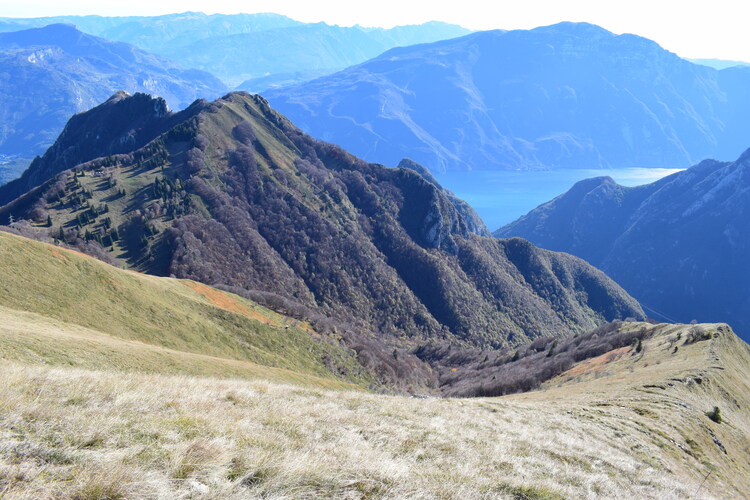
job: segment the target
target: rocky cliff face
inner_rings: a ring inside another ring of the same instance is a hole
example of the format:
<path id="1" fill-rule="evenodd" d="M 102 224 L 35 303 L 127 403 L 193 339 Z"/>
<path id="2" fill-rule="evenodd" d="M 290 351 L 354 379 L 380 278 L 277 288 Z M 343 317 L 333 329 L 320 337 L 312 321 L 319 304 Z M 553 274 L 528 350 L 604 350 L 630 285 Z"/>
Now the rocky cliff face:
<path id="1" fill-rule="evenodd" d="M 568 192 L 534 210 L 525 216 L 495 232 L 500 237 L 521 236 L 543 247 L 578 255 L 608 273 L 644 304 L 651 315 L 683 322 L 692 320 L 729 322 L 744 339 L 750 338 L 750 287 L 750 272 L 746 264 L 750 254 L 750 154 L 747 152 L 734 162 L 704 161 L 686 170 L 644 186 L 626 188 L 605 177 L 579 182 Z"/>
<path id="2" fill-rule="evenodd" d="M 476 212 L 468 203 L 458 198 L 450 191 L 442 187 L 427 168 L 409 159 L 404 159 L 399 162 L 398 167 L 408 169 L 417 172 L 426 180 L 440 191 L 451 203 L 458 212 L 466 225 L 469 232 L 481 236 L 491 236 L 490 231 Z"/>

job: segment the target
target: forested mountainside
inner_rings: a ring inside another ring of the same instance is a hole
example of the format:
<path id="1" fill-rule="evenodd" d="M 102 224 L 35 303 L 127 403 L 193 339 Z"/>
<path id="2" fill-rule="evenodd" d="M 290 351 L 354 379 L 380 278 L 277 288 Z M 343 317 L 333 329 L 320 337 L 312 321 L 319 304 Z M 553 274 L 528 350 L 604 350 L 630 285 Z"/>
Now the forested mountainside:
<path id="1" fill-rule="evenodd" d="M 750 340 L 750 269 L 747 265 L 750 254 L 750 153 L 746 152 L 734 162 L 704 161 L 688 169 L 647 185 L 635 187 L 622 187 L 606 176 L 579 182 L 566 193 L 540 206 L 521 218 L 495 232 L 498 237 L 521 236 L 543 247 L 577 255 L 603 270 L 646 306 L 649 314 L 677 321 L 724 321 L 730 323 L 742 338 Z"/>
<path id="2" fill-rule="evenodd" d="M 479 32 L 451 40 L 394 49 L 360 65 L 309 82 L 264 93 L 272 105 L 308 133 L 341 146 L 367 160 L 393 165 L 406 156 L 434 171 L 455 170 L 566 168 L 686 167 L 708 156 L 730 161 L 748 145 L 745 132 L 750 125 L 750 103 L 745 90 L 750 82 L 750 67 L 733 67 L 721 71 L 681 59 L 648 39 L 629 34 L 617 35 L 587 23 L 563 23 L 529 30 Z"/>
<path id="3" fill-rule="evenodd" d="M 271 108 L 263 98 L 237 92 L 211 103 L 200 100 L 181 113 L 154 113 L 162 101 L 141 95 L 119 96 L 73 119 L 53 147 L 23 175 L 30 191 L 16 200 L 18 182 L 0 189 L 0 220 L 29 219 L 49 226 L 43 231 L 68 244 L 103 246 L 104 254 L 135 269 L 230 287 L 238 292 L 259 291 L 276 296 L 281 302 L 298 304 L 355 327 L 372 330 L 406 344 L 428 339 L 466 345 L 494 347 L 517 344 L 531 338 L 585 331 L 609 319 L 644 316 L 638 304 L 602 273 L 577 258 L 539 249 L 521 239 L 498 240 L 476 235 L 462 213 L 467 210 L 415 170 L 366 163 L 336 146 L 309 138 Z M 110 154 L 103 154 L 107 144 L 116 144 Z M 116 149 L 128 141 L 132 149 Z M 131 120 L 119 113 L 127 108 Z M 88 126 L 96 124 L 96 135 Z"/>
<path id="4" fill-rule="evenodd" d="M 0 154 L 15 155 L 31 158 L 44 152 L 54 141 L 71 115 L 89 109 L 120 89 L 132 92 L 146 92 L 160 95 L 175 109 L 182 109 L 198 98 L 215 98 L 226 92 L 226 87 L 217 79 L 204 71 L 185 69 L 163 57 L 153 55 L 128 44 L 110 41 L 83 33 L 71 25 L 55 24 L 50 26 L 0 34 L 0 73 L 7 76 L 0 78 Z"/>

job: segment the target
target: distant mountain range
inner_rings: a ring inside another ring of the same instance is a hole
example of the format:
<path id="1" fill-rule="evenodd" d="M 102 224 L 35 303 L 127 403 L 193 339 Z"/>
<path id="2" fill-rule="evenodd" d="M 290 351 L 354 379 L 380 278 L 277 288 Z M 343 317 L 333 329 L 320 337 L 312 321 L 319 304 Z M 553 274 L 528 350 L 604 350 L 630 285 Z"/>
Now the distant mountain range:
<path id="1" fill-rule="evenodd" d="M 207 15 L 202 13 L 187 12 L 153 17 L 140 17 L 66 16 L 24 19 L 0 18 L 0 31 L 18 29 L 29 26 L 41 26 L 52 23 L 72 23 L 85 32 L 108 39 L 130 43 L 148 51 L 168 57 L 186 67 L 203 69 L 222 79 L 228 85 L 245 90 L 259 91 L 286 83 L 295 83 L 343 69 L 376 56 L 390 48 L 434 41 L 465 35 L 471 31 L 459 26 L 437 22 L 395 27 L 390 29 L 334 26 L 323 23 L 304 23 L 276 14 Z"/>
<path id="2" fill-rule="evenodd" d="M 163 96 L 171 107 L 183 108 L 199 97 L 215 98 L 226 91 L 224 84 L 204 71 L 183 69 L 167 59 L 147 53 L 131 45 L 109 41 L 83 33 L 69 25 L 57 24 L 45 27 L 0 34 L 0 73 L 7 76 L 0 79 L 0 154 L 28 157 L 43 153 L 54 141 L 71 115 L 91 108 L 118 90 L 152 92 Z"/>
<path id="3" fill-rule="evenodd" d="M 305 24 L 278 14 L 240 14 L 228 15 L 220 14 L 208 15 L 198 12 L 186 12 L 156 16 L 60 16 L 29 18 L 0 18 L 0 31 L 15 31 L 27 28 L 41 27 L 51 24 L 73 24 L 80 30 L 89 34 L 112 40 L 130 43 L 148 51 L 157 53 L 166 48 L 189 44 L 201 38 L 255 32 Z"/>
<path id="4" fill-rule="evenodd" d="M 458 26 L 435 22 L 420 25 L 395 27 L 391 29 L 331 26 L 324 23 L 308 24 L 245 34 L 219 36 L 197 40 L 189 45 L 167 48 L 162 53 L 186 66 L 200 68 L 211 72 L 230 85 L 242 90 L 259 91 L 278 86 L 282 83 L 308 81 L 311 74 L 328 74 L 365 61 L 392 48 L 452 38 L 467 34 L 469 31 Z"/>
<path id="5" fill-rule="evenodd" d="M 750 101 L 746 90 L 750 84 L 750 67 L 736 67 L 720 71 L 683 60 L 649 40 L 633 35 L 616 35 L 591 24 L 563 23 L 531 30 L 479 32 L 455 39 L 396 49 L 357 66 L 303 84 L 264 93 L 271 103 L 308 133 L 336 143 L 369 161 L 393 164 L 407 156 L 432 170 L 656 167 L 685 167 L 706 157 L 735 158 L 750 141 Z"/>
<path id="6" fill-rule="evenodd" d="M 96 241 L 105 249 L 99 252 L 132 268 L 160 275 L 171 275 L 224 286 L 243 293 L 251 289 L 318 312 L 357 329 L 374 332 L 399 346 L 429 341 L 480 346 L 510 346 L 531 338 L 583 331 L 612 318 L 644 317 L 639 305 L 604 274 L 576 258 L 539 249 L 521 239 L 498 240 L 474 234 L 487 232 L 471 209 L 441 188 L 422 168 L 407 161 L 401 169 L 368 164 L 333 145 L 313 140 L 268 106 L 262 97 L 236 92 L 214 102 L 199 101 L 180 113 L 165 112 L 164 101 L 141 94 L 130 96 L 120 93 L 92 110 L 72 118 L 54 146 L 19 179 L 0 188 L 0 220 L 31 219 L 50 226 L 40 230 L 61 241 L 80 246 Z"/>
<path id="7" fill-rule="evenodd" d="M 729 60 L 717 59 L 697 59 L 689 58 L 688 60 L 694 63 L 703 65 L 711 67 L 719 70 L 737 66 L 750 66 L 750 63 L 742 61 Z"/>
<path id="8" fill-rule="evenodd" d="M 532 211 L 525 216 L 495 232 L 498 237 L 521 236 L 542 247 L 577 255 L 605 271 L 643 304 L 652 316 L 673 321 L 724 321 L 730 323 L 744 340 L 750 339 L 750 186 L 750 150 L 733 162 L 704 161 L 688 169 L 647 185 L 629 188 L 618 185 L 609 177 L 600 177 L 579 182 L 566 193 Z"/>

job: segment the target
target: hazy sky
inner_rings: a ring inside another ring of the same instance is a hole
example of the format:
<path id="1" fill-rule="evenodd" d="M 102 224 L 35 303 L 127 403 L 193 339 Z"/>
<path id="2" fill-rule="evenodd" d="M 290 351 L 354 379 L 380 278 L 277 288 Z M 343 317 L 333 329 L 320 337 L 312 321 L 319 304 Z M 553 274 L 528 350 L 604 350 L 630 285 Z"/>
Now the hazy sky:
<path id="1" fill-rule="evenodd" d="M 396 0 L 276 0 L 272 2 L 217 0 L 130 0 L 123 2 L 110 2 L 83 0 L 28 0 L 22 1 L 0 0 L 0 17 L 32 17 L 71 14 L 130 15 L 153 15 L 189 11 L 201 11 L 206 13 L 275 12 L 306 22 L 324 21 L 330 24 L 390 27 L 399 24 L 411 24 L 434 20 L 456 23 L 475 30 L 501 28 L 506 29 L 529 28 L 564 21 L 585 21 L 597 24 L 617 33 L 634 33 L 655 40 L 664 47 L 684 57 L 733 59 L 750 61 L 750 30 L 746 28 L 746 3 L 739 0 L 561 0 L 445 0 L 422 1 Z"/>

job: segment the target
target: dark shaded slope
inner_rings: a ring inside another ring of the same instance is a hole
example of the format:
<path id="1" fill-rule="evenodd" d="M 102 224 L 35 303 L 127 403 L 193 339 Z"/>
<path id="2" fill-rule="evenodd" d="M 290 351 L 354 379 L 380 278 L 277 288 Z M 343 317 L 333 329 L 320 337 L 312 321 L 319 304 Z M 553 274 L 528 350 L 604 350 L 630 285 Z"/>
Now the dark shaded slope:
<path id="1" fill-rule="evenodd" d="M 84 113 L 78 114 L 71 118 L 56 141 L 41 158 L 37 157 L 20 178 L 0 187 L 0 205 L 4 205 L 48 180 L 58 173 L 98 157 L 121 153 L 126 153 L 140 148 L 171 127 L 198 112 L 201 106 L 199 101 L 192 107 L 177 114 L 171 113 L 163 99 L 140 93 L 131 96 L 122 91 L 115 94 L 102 104 Z"/>
<path id="2" fill-rule="evenodd" d="M 434 177 L 427 168 L 409 159 L 404 159 L 399 162 L 398 167 L 412 170 L 418 173 L 426 180 L 440 190 L 450 201 L 466 223 L 470 232 L 482 236 L 491 236 L 491 233 L 475 210 L 466 202 L 455 196 L 451 191 L 444 188 Z"/>
<path id="3" fill-rule="evenodd" d="M 206 283 L 270 292 L 359 328 L 376 331 L 400 345 L 432 339 L 486 346 L 514 344 L 529 338 L 583 331 L 612 318 L 643 315 L 638 305 L 602 273 L 571 256 L 540 250 L 521 240 L 500 241 L 476 236 L 446 192 L 412 170 L 365 163 L 335 146 L 311 139 L 274 111 L 259 97 L 237 92 L 184 116 L 184 120 L 138 151 L 91 161 L 78 167 L 85 175 L 62 174 L 24 202 L 0 209 L 0 221 L 13 212 L 16 218 L 30 215 L 22 209 L 41 197 L 36 218 L 51 217 L 53 235 L 64 229 L 66 242 L 84 238 L 87 231 L 131 266 L 161 274 L 190 278 Z M 106 204 L 112 226 L 101 226 L 101 211 L 84 208 Z M 112 227 L 131 237 L 111 242 Z M 126 185 L 126 195 L 117 195 L 117 190 Z M 84 199 L 83 209 L 73 202 Z"/>
<path id="4" fill-rule="evenodd" d="M 568 192 L 534 210 L 525 216 L 495 232 L 500 237 L 521 236 L 543 247 L 578 255 L 609 274 L 652 310 L 647 312 L 681 321 L 722 321 L 731 323 L 740 336 L 747 339 L 750 331 L 750 269 L 747 265 L 750 254 L 750 155 L 746 153 L 736 161 L 729 163 L 706 160 L 691 168 L 648 185 L 631 188 L 621 187 L 608 178 L 590 179 L 577 184 Z"/>

